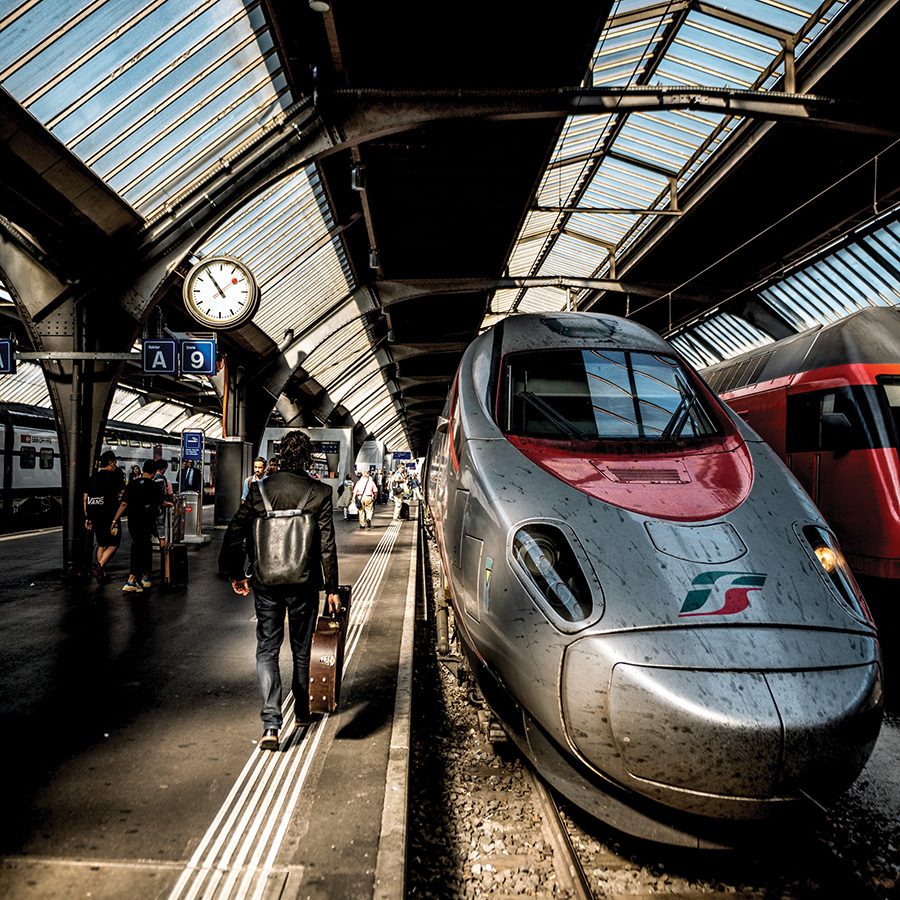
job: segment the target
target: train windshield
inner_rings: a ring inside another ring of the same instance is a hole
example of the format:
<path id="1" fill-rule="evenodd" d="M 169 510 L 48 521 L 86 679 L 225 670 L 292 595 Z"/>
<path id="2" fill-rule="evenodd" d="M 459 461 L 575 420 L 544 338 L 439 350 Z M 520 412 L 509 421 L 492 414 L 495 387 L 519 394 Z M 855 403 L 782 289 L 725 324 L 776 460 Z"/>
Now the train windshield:
<path id="1" fill-rule="evenodd" d="M 705 400 L 697 392 L 684 367 L 673 358 L 647 352 L 585 349 L 562 349 L 515 354 L 508 357 L 500 396 L 499 423 L 507 433 L 525 437 L 576 440 L 646 440 L 661 441 L 706 438 L 721 435 L 721 431 Z"/>

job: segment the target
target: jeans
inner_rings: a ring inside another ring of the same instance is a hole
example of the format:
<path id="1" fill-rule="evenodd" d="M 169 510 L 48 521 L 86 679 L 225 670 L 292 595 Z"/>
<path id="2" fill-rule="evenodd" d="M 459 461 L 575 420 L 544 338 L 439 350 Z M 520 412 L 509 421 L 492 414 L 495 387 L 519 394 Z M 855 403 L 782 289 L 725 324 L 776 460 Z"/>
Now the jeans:
<path id="1" fill-rule="evenodd" d="M 283 641 L 285 614 L 288 618 L 290 643 L 293 659 L 292 688 L 296 718 L 301 721 L 309 719 L 309 675 L 311 642 L 319 607 L 319 591 L 311 584 L 270 587 L 257 586 L 254 590 L 257 627 L 256 669 L 262 703 L 261 716 L 264 728 L 282 728 L 282 687 L 279 663 L 279 652 Z"/>
<path id="2" fill-rule="evenodd" d="M 131 538 L 130 565 L 130 571 L 138 580 L 144 575 L 151 576 L 153 571 L 152 564 L 153 557 L 152 546 L 152 533 L 150 524 L 146 523 L 132 522 L 129 518 L 129 530 Z"/>

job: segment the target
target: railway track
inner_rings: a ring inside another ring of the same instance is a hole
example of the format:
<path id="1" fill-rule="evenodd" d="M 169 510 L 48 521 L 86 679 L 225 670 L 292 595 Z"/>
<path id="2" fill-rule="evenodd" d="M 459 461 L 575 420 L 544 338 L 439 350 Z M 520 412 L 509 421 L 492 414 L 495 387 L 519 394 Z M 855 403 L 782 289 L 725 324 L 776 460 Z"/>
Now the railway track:
<path id="1" fill-rule="evenodd" d="M 681 900 L 708 900 L 712 897 L 736 894 L 744 898 L 831 896 L 851 897 L 867 900 L 886 896 L 865 882 L 851 861 L 840 857 L 821 835 L 801 836 L 792 847 L 758 857 L 753 853 L 704 852 L 626 843 L 619 848 L 599 824 L 587 825 L 564 801 L 558 802 L 554 794 L 529 767 L 528 774 L 535 804 L 543 821 L 545 834 L 554 851 L 554 862 L 561 895 L 578 900 L 595 900 L 610 896 L 618 898 L 671 894 Z"/>

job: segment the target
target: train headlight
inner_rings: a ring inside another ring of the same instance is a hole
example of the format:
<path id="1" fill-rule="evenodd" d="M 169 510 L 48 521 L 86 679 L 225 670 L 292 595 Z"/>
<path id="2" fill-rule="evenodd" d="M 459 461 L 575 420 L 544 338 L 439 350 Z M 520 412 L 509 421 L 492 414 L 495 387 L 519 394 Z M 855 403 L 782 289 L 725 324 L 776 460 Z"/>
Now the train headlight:
<path id="1" fill-rule="evenodd" d="M 566 631 L 578 630 L 597 618 L 602 609 L 599 584 L 575 535 L 564 533 L 563 527 L 545 522 L 531 522 L 519 526 L 513 535 L 510 549 L 515 570 L 540 607 L 557 626 Z"/>
<path id="2" fill-rule="evenodd" d="M 844 605 L 854 614 L 871 622 L 872 620 L 861 591 L 856 582 L 835 536 L 826 528 L 819 525 L 806 525 L 801 528 L 803 536 Z"/>
<path id="3" fill-rule="evenodd" d="M 831 575 L 838 566 L 838 558 L 834 550 L 826 546 L 814 547 L 814 552 L 817 558 L 826 572 Z"/>

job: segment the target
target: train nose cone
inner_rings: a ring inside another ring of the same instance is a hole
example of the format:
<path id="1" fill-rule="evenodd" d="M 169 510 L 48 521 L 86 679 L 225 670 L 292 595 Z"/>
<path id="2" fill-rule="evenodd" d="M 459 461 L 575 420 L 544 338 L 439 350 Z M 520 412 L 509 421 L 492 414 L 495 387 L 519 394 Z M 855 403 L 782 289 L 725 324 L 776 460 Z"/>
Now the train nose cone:
<path id="1" fill-rule="evenodd" d="M 715 673 L 656 669 L 631 665 L 619 665 L 614 668 L 610 694 L 610 724 L 614 742 L 630 777 L 688 790 L 758 797 L 771 795 L 776 784 L 781 744 L 781 725 L 777 710 L 762 675 L 727 672 Z"/>
<path id="2" fill-rule="evenodd" d="M 586 638 L 579 652 L 569 654 L 563 677 L 563 714 L 568 735 L 579 752 L 598 770 L 637 791 L 684 810 L 706 814 L 729 814 L 729 804 L 717 804 L 715 798 L 729 798 L 749 807 L 766 800 L 797 799 L 801 791 L 823 802 L 845 789 L 860 772 L 876 740 L 882 714 L 879 667 L 874 663 L 847 668 L 782 672 L 692 668 L 611 661 L 607 678 L 593 682 L 609 685 L 606 691 L 586 691 L 580 676 L 591 639 Z"/>

